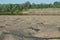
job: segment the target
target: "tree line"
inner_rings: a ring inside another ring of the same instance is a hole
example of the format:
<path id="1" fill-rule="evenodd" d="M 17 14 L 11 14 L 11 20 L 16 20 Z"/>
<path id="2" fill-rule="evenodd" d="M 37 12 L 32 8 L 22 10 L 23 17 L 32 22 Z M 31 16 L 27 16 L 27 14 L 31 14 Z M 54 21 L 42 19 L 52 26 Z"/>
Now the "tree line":
<path id="1" fill-rule="evenodd" d="M 27 2 L 20 4 L 0 4 L 0 14 L 9 14 L 7 13 L 12 14 L 20 14 L 18 13 L 23 14 L 19 12 L 30 9 L 36 9 L 49 8 L 60 8 L 60 2 L 55 2 L 52 4 L 37 4 L 33 3 L 31 4 L 28 0 Z M 5 13 L 2 12 L 7 12 Z"/>

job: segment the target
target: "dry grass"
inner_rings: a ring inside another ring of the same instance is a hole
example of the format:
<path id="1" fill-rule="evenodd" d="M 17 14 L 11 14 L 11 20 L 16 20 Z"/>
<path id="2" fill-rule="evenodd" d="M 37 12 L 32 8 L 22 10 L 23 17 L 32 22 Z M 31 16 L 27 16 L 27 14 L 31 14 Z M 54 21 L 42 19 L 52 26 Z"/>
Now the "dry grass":
<path id="1" fill-rule="evenodd" d="M 52 39 L 56 40 L 60 40 L 60 39 L 56 39 L 59 38 L 60 38 L 60 16 L 58 16 L 60 14 L 60 10 L 59 12 L 60 9 L 50 9 L 52 8 L 48 9 L 37 9 L 39 10 L 35 9 L 31 9 L 27 12 L 24 13 L 33 14 L 44 14 L 43 16 L 39 15 L 21 15 L 23 16 L 19 15 L 21 16 L 15 15 L 16 16 L 11 15 L 7 16 L 9 15 L 0 15 L 0 40 L 52 40 Z M 53 14 L 57 14 L 58 14 L 56 17 L 55 15 L 53 16 Z M 52 13 L 52 16 L 51 17 L 50 13 L 51 15 Z M 49 14 L 47 15 L 45 14 L 47 14 Z M 50 16 L 48 16 L 48 15 L 50 15 Z"/>
<path id="2" fill-rule="evenodd" d="M 36 15 L 60 15 L 60 8 L 49 8 L 45 9 L 29 9 L 29 10 L 24 12 L 23 10 L 24 15 L 25 14 Z"/>
<path id="3" fill-rule="evenodd" d="M 33 38 L 33 37 L 37 37 L 38 39 L 41 39 L 41 38 L 55 38 L 55 37 L 60 37 L 60 29 L 59 29 L 60 28 L 60 16 L 38 16 L 38 15 L 34 15 L 34 16 L 31 15 L 30 16 L 0 16 L 0 37 L 2 39 L 1 37 L 3 35 L 4 38 L 4 40 L 27 40 L 30 39 L 30 40 L 38 40 L 36 38 Z M 36 31 L 36 30 L 39 30 L 39 31 Z M 32 37 L 32 38 L 29 38 L 29 37 Z M 3 34 L 1 35 L 1 34 Z M 28 37 L 28 38 L 27 37 Z M 8 39 L 7 39 L 8 38 Z"/>

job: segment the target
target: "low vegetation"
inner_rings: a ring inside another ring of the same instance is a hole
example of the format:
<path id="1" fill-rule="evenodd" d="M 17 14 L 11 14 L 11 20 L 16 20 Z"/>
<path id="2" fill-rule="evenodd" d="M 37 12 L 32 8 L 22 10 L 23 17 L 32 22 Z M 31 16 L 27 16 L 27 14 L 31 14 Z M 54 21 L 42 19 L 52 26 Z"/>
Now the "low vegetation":
<path id="1" fill-rule="evenodd" d="M 60 8 L 60 2 L 55 2 L 52 4 L 38 4 L 32 3 L 31 5 L 31 3 L 27 1 L 27 2 L 20 4 L 0 4 L 0 15 L 23 15 L 22 11 L 25 11 L 29 9 L 37 9 L 50 8 Z"/>

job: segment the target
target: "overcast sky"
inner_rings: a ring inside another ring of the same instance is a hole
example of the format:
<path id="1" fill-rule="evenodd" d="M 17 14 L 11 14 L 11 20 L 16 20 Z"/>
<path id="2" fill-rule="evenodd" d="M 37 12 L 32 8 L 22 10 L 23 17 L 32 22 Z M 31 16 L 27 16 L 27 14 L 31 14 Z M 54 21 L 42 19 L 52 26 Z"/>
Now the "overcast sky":
<path id="1" fill-rule="evenodd" d="M 17 3 L 18 4 L 23 3 L 27 1 L 31 2 L 32 3 L 38 3 L 36 4 L 43 3 L 52 3 L 56 1 L 60 1 L 58 0 L 0 0 L 0 3 L 3 4 L 13 3 L 13 4 Z"/>

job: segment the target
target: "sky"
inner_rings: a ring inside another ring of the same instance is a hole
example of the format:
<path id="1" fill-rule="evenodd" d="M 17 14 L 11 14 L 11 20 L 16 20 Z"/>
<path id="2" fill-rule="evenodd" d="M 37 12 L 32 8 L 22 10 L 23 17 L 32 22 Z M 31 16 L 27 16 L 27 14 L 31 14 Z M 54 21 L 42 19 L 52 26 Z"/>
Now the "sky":
<path id="1" fill-rule="evenodd" d="M 47 4 L 52 3 L 54 3 L 56 1 L 60 1 L 60 0 L 0 0 L 0 3 L 3 4 L 7 4 L 11 3 L 12 4 L 20 4 L 25 2 L 28 1 L 31 3 L 37 3 L 35 4 L 45 3 L 49 3 Z"/>

